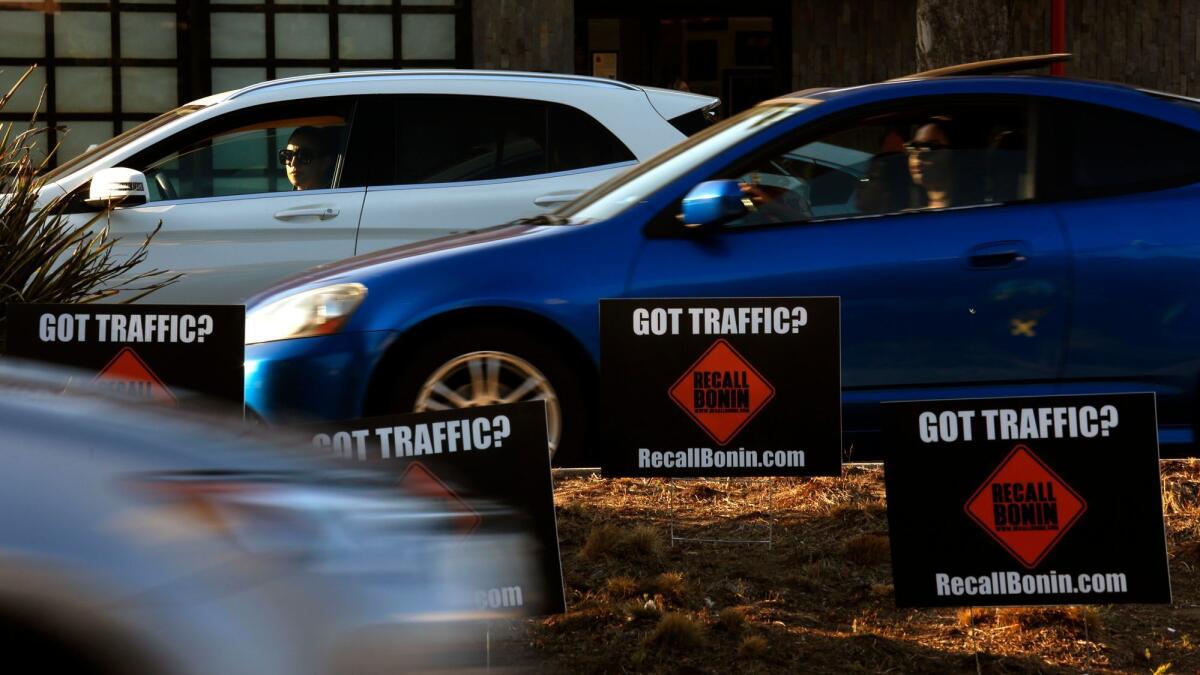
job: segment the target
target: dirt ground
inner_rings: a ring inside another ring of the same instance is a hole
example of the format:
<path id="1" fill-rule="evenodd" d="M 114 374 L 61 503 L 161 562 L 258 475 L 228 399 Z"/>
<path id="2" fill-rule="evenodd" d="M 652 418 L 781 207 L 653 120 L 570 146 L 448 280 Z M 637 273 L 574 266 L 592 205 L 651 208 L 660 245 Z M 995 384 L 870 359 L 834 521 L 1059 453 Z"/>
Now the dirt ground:
<path id="1" fill-rule="evenodd" d="M 566 615 L 531 620 L 493 629 L 493 664 L 543 672 L 778 673 L 1200 673 L 1200 461 L 1163 461 L 1163 492 L 1174 604 L 1053 608 L 901 610 L 894 607 L 882 468 L 874 465 L 847 466 L 841 478 L 705 480 L 559 478 L 555 492 L 568 607 Z M 740 539 L 749 543 L 670 542 L 674 537 Z"/>

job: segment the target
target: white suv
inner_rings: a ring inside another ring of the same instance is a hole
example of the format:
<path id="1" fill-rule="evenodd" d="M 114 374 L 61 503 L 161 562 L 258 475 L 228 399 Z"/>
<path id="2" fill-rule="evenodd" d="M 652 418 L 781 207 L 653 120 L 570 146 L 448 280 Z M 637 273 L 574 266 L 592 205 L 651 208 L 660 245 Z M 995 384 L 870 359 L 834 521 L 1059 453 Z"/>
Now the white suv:
<path id="1" fill-rule="evenodd" d="M 677 142 L 702 125 L 718 99 L 588 77 L 513 72 L 406 70 L 319 75 L 272 81 L 198 100 L 147 122 L 62 164 L 48 175 L 51 193 L 79 191 L 69 217 L 84 222 L 95 204 L 115 195 L 129 194 L 111 216 L 111 233 L 121 238 L 117 250 L 133 248 L 162 221 L 144 265 L 185 273 L 179 282 L 148 297 L 152 302 L 238 302 L 275 279 L 315 265 L 409 242 L 492 225 L 549 210 Z"/>

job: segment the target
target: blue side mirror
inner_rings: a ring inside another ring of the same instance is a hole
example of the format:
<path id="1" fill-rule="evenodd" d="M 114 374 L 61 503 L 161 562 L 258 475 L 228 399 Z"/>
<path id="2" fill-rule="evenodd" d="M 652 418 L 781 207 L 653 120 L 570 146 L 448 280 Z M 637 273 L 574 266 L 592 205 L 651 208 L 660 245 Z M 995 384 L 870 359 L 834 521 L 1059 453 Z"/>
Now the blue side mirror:
<path id="1" fill-rule="evenodd" d="M 739 183 L 734 180 L 704 181 L 696 186 L 682 200 L 682 222 L 686 228 L 704 229 L 721 225 L 746 214 L 747 210 L 743 201 L 744 197 Z"/>

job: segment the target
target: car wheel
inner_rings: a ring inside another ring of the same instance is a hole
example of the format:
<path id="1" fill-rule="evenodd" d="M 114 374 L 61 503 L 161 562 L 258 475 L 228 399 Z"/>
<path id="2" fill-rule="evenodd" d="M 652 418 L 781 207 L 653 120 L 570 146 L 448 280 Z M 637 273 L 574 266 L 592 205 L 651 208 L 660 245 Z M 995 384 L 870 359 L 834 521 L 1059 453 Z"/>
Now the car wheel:
<path id="1" fill-rule="evenodd" d="M 543 400 L 546 409 L 549 450 L 552 463 L 557 466 L 568 466 L 580 457 L 587 421 L 580 376 L 558 352 L 533 335 L 514 328 L 497 327 L 448 336 L 433 336 L 403 359 L 402 372 L 396 382 L 387 412 L 413 411 L 424 412 Z"/>

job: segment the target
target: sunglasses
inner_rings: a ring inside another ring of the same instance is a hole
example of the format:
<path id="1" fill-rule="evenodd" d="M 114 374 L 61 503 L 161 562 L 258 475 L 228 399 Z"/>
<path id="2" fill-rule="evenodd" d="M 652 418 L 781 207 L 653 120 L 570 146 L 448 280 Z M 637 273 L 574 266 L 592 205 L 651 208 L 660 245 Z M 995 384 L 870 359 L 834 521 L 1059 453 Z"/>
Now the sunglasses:
<path id="1" fill-rule="evenodd" d="M 920 156 L 929 154 L 934 152 L 948 150 L 950 146 L 939 143 L 916 142 L 904 143 L 904 149 L 911 155 Z"/>
<path id="2" fill-rule="evenodd" d="M 310 151 L 303 149 L 298 150 L 284 149 L 279 151 L 278 156 L 279 162 L 283 165 L 291 164 L 310 165 L 315 158 L 315 154 Z"/>

